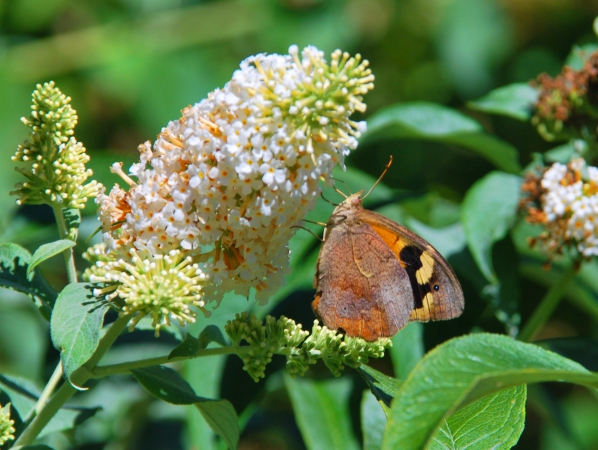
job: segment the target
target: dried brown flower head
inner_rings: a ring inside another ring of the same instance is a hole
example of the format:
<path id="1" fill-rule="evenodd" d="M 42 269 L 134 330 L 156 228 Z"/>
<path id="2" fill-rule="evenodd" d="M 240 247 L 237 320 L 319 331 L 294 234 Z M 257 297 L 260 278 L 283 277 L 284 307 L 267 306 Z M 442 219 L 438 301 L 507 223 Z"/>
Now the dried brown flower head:
<path id="1" fill-rule="evenodd" d="M 539 89 L 539 97 L 535 106 L 536 110 L 532 121 L 542 136 L 547 140 L 587 137 L 588 133 L 595 134 L 598 123 L 598 50 L 589 56 L 581 70 L 575 70 L 570 67 L 565 66 L 560 74 L 553 78 L 545 73 L 540 75 L 533 84 Z"/>

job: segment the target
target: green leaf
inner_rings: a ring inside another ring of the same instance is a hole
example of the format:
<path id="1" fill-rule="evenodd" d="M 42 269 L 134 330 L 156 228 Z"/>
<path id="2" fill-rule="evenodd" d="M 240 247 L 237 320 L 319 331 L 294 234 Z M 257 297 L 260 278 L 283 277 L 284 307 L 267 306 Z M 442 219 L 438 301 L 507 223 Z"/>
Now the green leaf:
<path id="1" fill-rule="evenodd" d="M 190 405 L 198 401 L 203 401 L 204 399 L 197 396 L 189 384 L 174 370 L 164 366 L 154 366 L 130 371 L 140 384 L 150 393 L 156 397 L 168 403 L 179 405 Z"/>
<path id="2" fill-rule="evenodd" d="M 461 223 L 456 223 L 442 227 L 431 227 L 412 218 L 408 218 L 403 222 L 406 226 L 429 242 L 447 259 L 453 255 L 458 254 L 466 247 L 466 243 L 465 234 Z M 459 219 L 461 213 L 459 211 Z"/>
<path id="3" fill-rule="evenodd" d="M 65 377 L 70 382 L 71 374 L 91 358 L 98 345 L 103 319 L 107 311 L 107 307 L 100 305 L 92 294 L 89 283 L 73 283 L 66 286 L 59 295 L 52 313 L 51 322 L 51 336 L 54 347 L 60 351 Z M 82 388 L 72 385 L 78 389 Z"/>
<path id="4" fill-rule="evenodd" d="M 75 246 L 77 244 L 73 241 L 68 239 L 63 239 L 50 243 L 42 245 L 35 251 L 31 258 L 27 272 L 28 277 L 36 266 L 42 262 L 66 250 Z"/>
<path id="5" fill-rule="evenodd" d="M 433 450 L 461 450 L 477 448 L 486 449 L 506 450 L 512 448 L 518 441 L 525 425 L 525 404 L 527 396 L 527 386 L 522 385 L 488 395 L 458 411 L 446 420 L 444 424 L 439 430 L 429 448 Z"/>
<path id="6" fill-rule="evenodd" d="M 36 300 L 38 308 L 44 317 L 49 320 L 51 314 L 51 310 L 57 297 L 57 293 L 41 275 L 36 271 L 32 278 L 27 269 L 31 259 L 31 254 L 24 248 L 16 244 L 9 243 L 7 244 L 0 244 L 0 286 L 18 291 L 28 295 Z"/>
<path id="7" fill-rule="evenodd" d="M 473 119 L 462 114 L 455 110 L 438 104 L 423 102 L 414 102 L 393 105 L 380 110 L 369 119 L 367 132 L 362 137 L 366 141 L 376 136 L 387 136 L 421 138 L 435 137 L 441 139 L 456 133 L 477 133 L 483 130 L 481 125 Z"/>
<path id="8" fill-rule="evenodd" d="M 54 450 L 53 448 L 43 444 L 38 444 L 34 445 L 30 445 L 19 447 L 18 446 L 18 450 Z"/>
<path id="9" fill-rule="evenodd" d="M 491 252 L 493 244 L 504 237 L 512 226 L 516 218 L 521 181 L 520 177 L 500 172 L 492 172 L 483 178 L 477 181 L 468 191 L 463 202 L 461 212 L 462 222 L 469 248 L 478 266 L 489 282 L 494 283 L 498 282 L 492 263 L 492 256 Z"/>
<path id="10" fill-rule="evenodd" d="M 393 398 L 396 392 L 401 384 L 401 380 L 388 376 L 366 365 L 363 365 L 358 369 L 361 374 L 368 385 L 373 395 L 375 396 L 382 406 L 385 412 L 388 412 Z"/>
<path id="11" fill-rule="evenodd" d="M 576 70 L 581 70 L 583 67 L 589 56 L 597 50 L 598 50 L 598 44 L 594 42 L 590 42 L 581 46 L 574 45 L 571 51 L 566 60 L 564 65 L 568 66 Z"/>
<path id="12" fill-rule="evenodd" d="M 591 373 L 577 363 L 534 345 L 519 342 L 502 335 L 479 333 L 450 340 L 427 354 L 416 366 L 396 393 L 383 442 L 383 449 L 418 450 L 429 446 L 434 435 L 452 413 L 461 407 L 500 390 L 529 383 L 548 381 L 570 382 L 598 388 L 598 375 Z"/>
<path id="13" fill-rule="evenodd" d="M 351 379 L 345 378 L 338 378 L 322 381 L 300 378 L 293 379 L 285 371 L 284 378 L 286 387 L 289 394 L 297 422 L 306 446 L 310 450 L 344 449 L 345 450 L 358 449 L 359 446 L 353 434 L 348 407 L 348 401 L 352 387 Z"/>
<path id="14" fill-rule="evenodd" d="M 180 343 L 177 347 L 172 350 L 168 356 L 168 360 L 177 357 L 192 357 L 196 355 L 200 349 L 200 341 L 192 335 L 187 334 L 183 342 Z"/>
<path id="15" fill-rule="evenodd" d="M 517 150 L 511 145 L 486 133 L 479 123 L 455 110 L 436 104 L 420 102 L 394 105 L 383 109 L 372 116 L 368 122 L 368 128 L 360 140 L 361 144 L 382 139 L 419 139 L 461 146 L 478 154 L 492 163 L 498 168 L 507 172 L 516 173 L 520 171 Z"/>
<path id="16" fill-rule="evenodd" d="M 239 435 L 238 418 L 233 406 L 228 401 L 208 399 L 197 396 L 191 387 L 175 370 L 162 366 L 154 366 L 130 371 L 137 380 L 149 393 L 166 402 L 178 405 L 194 405 L 200 412 L 210 426 L 227 444 L 232 450 L 238 447 Z"/>
<path id="17" fill-rule="evenodd" d="M 39 397 L 40 393 L 34 382 L 28 379 L 11 375 L 0 375 L 0 390 L 9 397 L 13 408 L 15 409 L 21 418 L 25 418 Z"/>
<path id="18" fill-rule="evenodd" d="M 464 147 L 478 154 L 496 166 L 496 168 L 509 173 L 518 173 L 522 170 L 518 160 L 519 158 L 517 150 L 512 145 L 493 136 L 488 134 L 481 133 L 479 134 L 457 134 L 448 139 L 447 142 Z"/>
<path id="19" fill-rule="evenodd" d="M 422 358 L 425 353 L 423 339 L 423 324 L 419 322 L 410 322 L 407 326 L 398 332 L 392 339 L 393 344 L 390 350 L 392 360 L 395 374 L 399 380 L 405 380 L 418 361 Z"/>
<path id="20" fill-rule="evenodd" d="M 363 392 L 361 404 L 361 423 L 363 438 L 363 446 L 364 450 L 377 450 L 381 449 L 383 434 L 387 422 L 386 415 L 380 404 L 371 392 L 367 390 Z"/>
<path id="21" fill-rule="evenodd" d="M 202 415 L 208 424 L 226 443 L 229 449 L 237 449 L 240 435 L 240 433 L 236 411 L 230 402 L 226 400 L 210 400 L 204 399 L 203 401 L 194 403 L 194 405 Z"/>
<path id="22" fill-rule="evenodd" d="M 472 109 L 488 113 L 507 116 L 518 120 L 525 121 L 530 120 L 538 97 L 538 90 L 527 83 L 514 83 L 494 90 L 479 99 L 468 102 L 467 106 Z"/>
<path id="23" fill-rule="evenodd" d="M 579 139 L 572 139 L 566 143 L 551 149 L 544 153 L 544 157 L 547 162 L 559 162 L 563 164 L 566 164 L 575 157 L 582 157 L 588 150 L 589 145 L 586 141 Z"/>
<path id="24" fill-rule="evenodd" d="M 222 333 L 221 329 L 215 325 L 207 325 L 200 334 L 198 338 L 201 349 L 205 349 L 210 342 L 214 342 L 222 346 L 226 346 L 227 342 Z"/>

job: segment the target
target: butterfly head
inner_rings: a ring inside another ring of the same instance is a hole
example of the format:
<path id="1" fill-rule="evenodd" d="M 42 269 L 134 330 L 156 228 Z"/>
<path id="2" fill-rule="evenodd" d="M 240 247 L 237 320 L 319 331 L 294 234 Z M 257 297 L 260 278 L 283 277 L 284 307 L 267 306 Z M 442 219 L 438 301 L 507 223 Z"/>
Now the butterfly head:
<path id="1" fill-rule="evenodd" d="M 333 227 L 352 218 L 358 210 L 362 209 L 362 202 L 361 195 L 363 194 L 363 190 L 359 192 L 350 195 L 335 208 L 328 222 L 327 227 Z"/>

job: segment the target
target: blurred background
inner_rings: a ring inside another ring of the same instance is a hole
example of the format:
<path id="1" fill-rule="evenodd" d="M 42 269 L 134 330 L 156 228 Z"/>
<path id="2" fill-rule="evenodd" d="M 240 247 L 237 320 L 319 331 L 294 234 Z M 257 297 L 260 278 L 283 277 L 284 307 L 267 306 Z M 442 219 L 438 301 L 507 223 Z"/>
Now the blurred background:
<path id="1" fill-rule="evenodd" d="M 8 193 L 19 179 L 9 159 L 29 131 L 18 119 L 30 113 L 30 96 L 36 84 L 51 80 L 69 97 L 80 118 L 75 137 L 87 147 L 96 178 L 109 187 L 119 180 L 107 170 L 113 161 L 125 161 L 125 168 L 137 159 L 137 145 L 154 138 L 169 121 L 179 119 L 181 109 L 202 99 L 212 90 L 225 84 L 245 57 L 258 53 L 286 53 L 290 44 L 314 45 L 328 54 L 338 48 L 367 58 L 376 78 L 374 91 L 365 98 L 368 108 L 362 120 L 386 106 L 404 102 L 434 102 L 456 108 L 480 121 L 487 131 L 518 147 L 521 166 L 529 164 L 533 153 L 551 148 L 528 123 L 468 111 L 465 104 L 504 84 L 530 81 L 543 71 L 556 76 L 572 47 L 596 40 L 591 24 L 598 13 L 598 0 L 241 0 L 237 1 L 150 0 L 2 0 L 0 10 L 0 242 L 17 242 L 31 251 L 54 237 L 53 215 L 49 208 L 27 206 L 18 209 Z M 356 150 L 346 161 L 350 171 L 343 176 L 354 192 L 373 183 L 392 154 L 395 162 L 383 182 L 393 190 L 381 186 L 379 206 L 400 202 L 401 213 L 431 227 L 443 227 L 458 221 L 458 206 L 469 186 L 494 168 L 479 156 L 437 142 L 381 141 Z M 155 402 L 128 377 L 105 381 L 79 402 L 105 407 L 78 432 L 48 439 L 57 448 L 104 449 L 141 449 L 218 448 L 197 411 Z M 180 367 L 199 395 L 227 398 L 233 402 L 244 426 L 241 449 L 305 449 L 276 360 L 266 380 L 256 385 L 241 369 L 240 359 L 214 358 Z M 530 390 L 527 427 L 517 449 L 557 449 L 598 448 L 597 405 L 580 387 L 547 385 Z M 42 387 L 57 362 L 57 353 L 50 344 L 46 326 L 27 299 L 4 290 L 0 306 L 0 371 L 36 378 Z M 258 308 L 251 300 L 235 298 L 225 301 L 209 323 L 222 324 L 238 311 L 250 309 L 259 314 L 287 315 L 309 326 L 313 320 L 311 284 L 319 242 L 301 231 L 293 245 L 301 259 L 285 290 L 265 308 Z M 464 263 L 454 265 L 466 292 L 466 313 L 457 321 L 425 325 L 423 343 L 426 350 L 451 337 L 479 330 L 505 333 L 505 328 L 488 310 L 476 281 L 475 265 Z M 551 325 L 554 337 L 593 333 L 578 311 L 563 307 Z M 121 354 L 127 355 L 127 346 L 142 342 L 148 354 L 163 353 L 177 342 L 166 334 L 157 341 L 150 332 L 140 332 L 120 342 Z M 518 279 L 519 311 L 524 320 L 542 295 L 542 288 L 527 279 Z M 347 400 L 359 439 L 359 402 L 364 385 L 357 374 L 347 370 Z M 41 269 L 57 290 L 66 282 L 60 264 L 46 263 Z M 91 204 L 81 231 L 84 239 L 98 226 Z M 325 222 L 332 207 L 323 203 L 310 217 Z M 375 367 L 392 375 L 392 364 L 381 360 Z M 514 253 L 511 242 L 500 242 L 498 252 Z M 571 425 L 551 432 L 548 425 L 557 421 Z M 327 370 L 317 367 L 311 377 L 326 377 Z"/>

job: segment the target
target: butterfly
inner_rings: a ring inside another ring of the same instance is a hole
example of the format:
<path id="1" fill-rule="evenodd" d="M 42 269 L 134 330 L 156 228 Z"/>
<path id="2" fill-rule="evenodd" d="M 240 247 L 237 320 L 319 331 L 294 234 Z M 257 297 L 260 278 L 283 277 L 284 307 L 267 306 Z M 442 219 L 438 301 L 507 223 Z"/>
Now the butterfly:
<path id="1" fill-rule="evenodd" d="M 312 306 L 315 313 L 328 328 L 341 331 L 347 335 L 373 341 L 379 338 L 393 336 L 411 321 L 446 320 L 460 316 L 464 308 L 464 295 L 458 279 L 448 263 L 437 250 L 421 237 L 399 224 L 380 214 L 362 208 L 362 191 L 348 197 L 335 208 L 325 227 L 323 244 L 319 254 L 314 282 L 316 293 Z"/>

